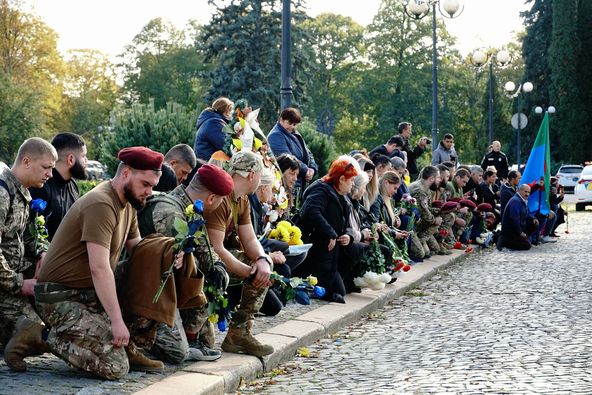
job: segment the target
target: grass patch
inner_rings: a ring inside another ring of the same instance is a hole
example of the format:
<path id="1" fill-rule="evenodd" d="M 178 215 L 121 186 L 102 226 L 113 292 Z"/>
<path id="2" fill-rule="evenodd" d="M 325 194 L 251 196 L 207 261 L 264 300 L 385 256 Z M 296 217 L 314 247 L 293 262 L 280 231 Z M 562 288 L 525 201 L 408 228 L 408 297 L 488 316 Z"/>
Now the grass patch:
<path id="1" fill-rule="evenodd" d="M 421 291 L 410 291 L 405 294 L 406 296 L 415 297 L 421 297 L 428 296 L 428 294 Z"/>

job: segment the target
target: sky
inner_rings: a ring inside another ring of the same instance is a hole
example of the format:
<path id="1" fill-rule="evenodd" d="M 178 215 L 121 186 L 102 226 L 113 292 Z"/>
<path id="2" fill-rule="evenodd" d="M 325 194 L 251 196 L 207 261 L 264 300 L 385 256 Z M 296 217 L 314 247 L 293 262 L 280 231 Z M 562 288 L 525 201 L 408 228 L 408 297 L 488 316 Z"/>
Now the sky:
<path id="1" fill-rule="evenodd" d="M 182 28 L 189 19 L 195 19 L 204 24 L 208 22 L 213 10 L 205 0 L 100 0 L 26 0 L 33 12 L 59 34 L 58 50 L 64 52 L 70 49 L 89 48 L 97 49 L 113 57 L 123 52 L 124 48 L 151 18 L 161 17 L 170 20 L 175 26 Z M 461 0 L 465 7 L 464 11 L 457 19 L 444 19 L 448 30 L 458 38 L 457 47 L 465 56 L 477 48 L 490 47 L 501 48 L 514 38 L 517 32 L 522 31 L 522 22 L 518 12 L 528 9 L 523 0 Z M 363 25 L 369 24 L 379 8 L 381 0 L 307 0 L 308 15 L 315 16 L 324 12 L 337 13 L 351 17 L 357 22 Z M 424 18 L 425 23 L 430 23 L 431 18 Z"/>

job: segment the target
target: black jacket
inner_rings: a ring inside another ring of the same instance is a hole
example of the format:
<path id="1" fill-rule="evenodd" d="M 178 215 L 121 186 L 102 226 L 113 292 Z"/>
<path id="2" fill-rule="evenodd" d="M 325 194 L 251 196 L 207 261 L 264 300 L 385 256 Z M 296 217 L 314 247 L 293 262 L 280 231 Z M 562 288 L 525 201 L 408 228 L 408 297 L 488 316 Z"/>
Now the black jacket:
<path id="1" fill-rule="evenodd" d="M 405 151 L 407 154 L 407 168 L 410 174 L 414 176 L 418 174 L 419 172 L 416 162 L 418 157 L 419 157 L 426 151 L 418 146 L 412 149 L 407 139 L 403 138 L 405 143 L 403 147 L 402 146 L 402 151 Z"/>
<path id="2" fill-rule="evenodd" d="M 496 168 L 498 177 L 500 179 L 506 179 L 508 176 L 508 167 L 509 167 L 506 155 L 502 152 L 491 151 L 485 155 L 482 161 L 481 166 L 483 168 L 484 172 L 488 166 L 493 166 Z"/>
<path id="3" fill-rule="evenodd" d="M 177 187 L 177 180 L 176 175 L 173 169 L 167 164 L 163 163 L 161 168 L 162 172 L 158 183 L 153 189 L 154 191 L 163 192 L 169 192 Z"/>
<path id="4" fill-rule="evenodd" d="M 305 238 L 309 241 L 314 240 L 315 244 L 320 239 L 325 240 L 334 239 L 344 234 L 348 225 L 349 212 L 344 196 L 338 194 L 334 187 L 319 179 L 312 184 L 306 189 L 303 199 L 304 199 L 300 215 L 299 225 Z"/>
<path id="5" fill-rule="evenodd" d="M 500 211 L 502 215 L 505 208 L 509 201 L 516 193 L 516 188 L 507 183 L 503 183 L 501 187 L 500 192 Z"/>
<path id="6" fill-rule="evenodd" d="M 32 199 L 42 199 L 47 202 L 46 208 L 42 214 L 44 216 L 48 233 L 48 240 L 51 241 L 56 232 L 59 225 L 69 209 L 80 196 L 78 187 L 74 179 L 64 180 L 58 171 L 54 168 L 52 172 L 53 176 L 46 182 L 42 188 L 29 188 Z M 32 212 L 30 218 L 32 218 L 36 215 Z"/>

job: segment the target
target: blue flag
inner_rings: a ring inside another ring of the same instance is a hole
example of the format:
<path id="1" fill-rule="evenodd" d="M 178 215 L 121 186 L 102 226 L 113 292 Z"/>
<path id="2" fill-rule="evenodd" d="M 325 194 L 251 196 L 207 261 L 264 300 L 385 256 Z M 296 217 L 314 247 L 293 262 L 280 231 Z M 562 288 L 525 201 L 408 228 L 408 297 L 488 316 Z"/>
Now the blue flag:
<path id="1" fill-rule="evenodd" d="M 550 155 L 549 132 L 549 121 L 548 114 L 546 112 L 540 127 L 528 160 L 521 180 L 521 184 L 528 184 L 531 188 L 531 194 L 528 200 L 528 206 L 531 214 L 538 214 L 547 215 L 550 210 L 549 196 L 550 186 Z"/>

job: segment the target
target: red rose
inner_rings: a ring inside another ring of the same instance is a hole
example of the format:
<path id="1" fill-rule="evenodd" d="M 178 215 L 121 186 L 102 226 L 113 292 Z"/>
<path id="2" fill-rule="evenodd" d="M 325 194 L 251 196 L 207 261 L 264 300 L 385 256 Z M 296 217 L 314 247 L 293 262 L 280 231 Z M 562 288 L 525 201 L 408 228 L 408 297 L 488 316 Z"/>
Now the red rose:
<path id="1" fill-rule="evenodd" d="M 395 271 L 398 271 L 402 269 L 406 266 L 403 262 L 401 262 L 395 267 Z"/>
<path id="2" fill-rule="evenodd" d="M 411 268 L 411 266 L 407 265 L 405 265 L 402 270 L 405 272 L 408 272 Z"/>

